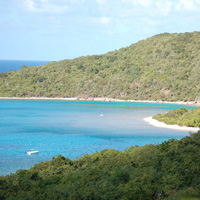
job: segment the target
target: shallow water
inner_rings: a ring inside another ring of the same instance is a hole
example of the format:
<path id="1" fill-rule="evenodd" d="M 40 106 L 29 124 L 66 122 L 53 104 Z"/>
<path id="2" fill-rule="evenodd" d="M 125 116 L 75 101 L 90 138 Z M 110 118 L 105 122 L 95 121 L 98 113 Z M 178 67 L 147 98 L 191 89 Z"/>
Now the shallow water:
<path id="1" fill-rule="evenodd" d="M 193 108 L 192 106 L 168 104 L 144 103 L 107 102 L 62 101 L 55 100 L 0 100 L 0 175 L 4 175 L 12 173 L 19 169 L 27 169 L 36 164 L 42 161 L 51 160 L 53 156 L 61 154 L 72 159 L 75 159 L 87 153 L 89 154 L 100 151 L 103 149 L 110 149 L 123 150 L 134 145 L 157 144 L 162 142 L 171 138 L 179 139 L 190 134 L 187 132 L 167 129 L 154 127 L 146 123 L 143 118 L 157 114 L 166 112 L 171 109 L 183 107 Z M 39 150 L 39 154 L 29 156 L 26 154 L 30 149 Z"/>

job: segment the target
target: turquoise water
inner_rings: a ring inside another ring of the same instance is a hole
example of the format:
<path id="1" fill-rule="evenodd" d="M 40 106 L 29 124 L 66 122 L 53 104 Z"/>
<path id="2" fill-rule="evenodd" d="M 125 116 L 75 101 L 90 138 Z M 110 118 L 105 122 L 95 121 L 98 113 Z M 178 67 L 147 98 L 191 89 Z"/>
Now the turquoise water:
<path id="1" fill-rule="evenodd" d="M 51 61 L 37 61 L 21 60 L 0 60 L 0 73 L 4 72 L 8 72 L 13 70 L 17 70 L 16 71 L 21 69 L 21 66 L 25 65 L 29 67 L 32 66 L 37 66 L 44 65 L 50 62 Z"/>
<path id="2" fill-rule="evenodd" d="M 103 149 L 110 149 L 123 150 L 133 145 L 157 144 L 172 138 L 179 139 L 189 134 L 186 132 L 154 127 L 146 123 L 142 118 L 165 112 L 171 109 L 183 107 L 182 105 L 162 104 L 138 103 L 85 102 L 48 100 L 0 100 L 0 175 L 6 175 L 14 172 L 19 169 L 27 169 L 36 164 L 42 161 L 51 160 L 53 156 L 61 154 L 72 159 L 75 159 L 87 153 L 88 154 L 100 151 Z M 26 154 L 30 149 L 39 150 L 41 153 L 30 156 Z M 192 106 L 183 106 L 187 108 Z"/>

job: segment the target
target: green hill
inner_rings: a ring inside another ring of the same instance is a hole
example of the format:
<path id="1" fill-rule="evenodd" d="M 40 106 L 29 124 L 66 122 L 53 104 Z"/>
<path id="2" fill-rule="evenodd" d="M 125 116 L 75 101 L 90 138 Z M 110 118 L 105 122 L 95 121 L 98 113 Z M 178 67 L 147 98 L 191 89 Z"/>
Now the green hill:
<path id="1" fill-rule="evenodd" d="M 3 200 L 56 200 L 67 199 L 72 200 L 117 200 L 115 199 L 127 200 L 196 200 L 200 199 L 200 153 L 199 149 L 200 143 L 200 132 L 189 137 L 184 138 L 179 141 L 172 139 L 159 145 L 146 145 L 142 147 L 129 147 L 126 151 L 106 150 L 90 155 L 86 155 L 74 161 L 59 155 L 51 161 L 42 162 L 29 170 L 20 170 L 10 176 L 0 177 L 0 199 Z"/>
<path id="2" fill-rule="evenodd" d="M 170 110 L 168 113 L 164 114 L 158 114 L 155 116 L 153 118 L 159 121 L 161 121 L 167 124 L 176 124 L 182 126 L 195 127 L 199 127 L 200 129 L 200 108 L 196 108 L 192 110 L 185 108 L 179 108 L 181 109 Z"/>
<path id="3" fill-rule="evenodd" d="M 102 55 L 98 55 L 81 57 L 71 60 L 65 60 L 57 62 L 53 62 L 43 66 L 37 67 L 29 67 L 23 66 L 20 71 L 14 71 L 7 73 L 0 73 L 0 96 L 3 97 L 87 97 L 106 97 L 124 99 L 147 100 L 162 100 L 175 101 L 179 100 L 186 101 L 200 101 L 200 32 L 195 32 L 191 33 L 173 34 L 164 33 L 139 42 L 128 47 Z"/>

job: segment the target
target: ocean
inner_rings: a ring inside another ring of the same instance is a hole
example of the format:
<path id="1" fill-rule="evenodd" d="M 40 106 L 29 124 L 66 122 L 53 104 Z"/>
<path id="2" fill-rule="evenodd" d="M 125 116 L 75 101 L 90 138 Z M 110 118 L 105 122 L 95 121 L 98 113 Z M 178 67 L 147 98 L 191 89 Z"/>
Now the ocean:
<path id="1" fill-rule="evenodd" d="M 0 175 L 7 175 L 15 172 L 19 169 L 27 169 L 38 163 L 52 159 L 52 157 L 61 154 L 71 159 L 76 159 L 86 154 L 98 152 L 104 149 L 115 149 L 121 151 L 135 145 L 141 146 L 147 144 L 158 144 L 172 138 L 179 139 L 189 135 L 189 132 L 154 127 L 145 122 L 143 118 L 154 115 L 158 113 L 163 113 L 169 110 L 183 107 L 194 108 L 191 106 L 172 104 L 142 103 L 110 102 L 78 101 L 50 100 L 0 100 Z M 38 150 L 39 153 L 30 156 L 26 153 L 31 149 Z"/>
<path id="2" fill-rule="evenodd" d="M 44 65 L 52 61 L 37 61 L 21 60 L 0 60 L 0 73 L 7 72 L 11 72 L 9 71 L 15 70 L 17 71 L 21 69 L 21 66 L 25 65 L 29 67 L 32 66 L 37 66 Z"/>

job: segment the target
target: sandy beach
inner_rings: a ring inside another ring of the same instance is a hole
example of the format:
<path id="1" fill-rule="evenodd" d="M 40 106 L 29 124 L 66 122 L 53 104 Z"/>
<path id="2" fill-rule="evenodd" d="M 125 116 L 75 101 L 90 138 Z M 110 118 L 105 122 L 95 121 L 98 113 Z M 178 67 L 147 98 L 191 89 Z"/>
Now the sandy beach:
<path id="1" fill-rule="evenodd" d="M 165 128 L 173 129 L 177 130 L 186 131 L 196 132 L 200 129 L 199 128 L 189 127 L 184 126 L 172 125 L 168 125 L 162 122 L 156 120 L 152 118 L 152 116 L 149 117 L 145 118 L 144 117 L 144 121 L 148 122 L 150 124 L 156 127 Z"/>
<path id="2" fill-rule="evenodd" d="M 6 99 L 29 100 L 57 100 L 74 101 L 94 101 L 111 102 L 124 102 L 147 103 L 155 103 L 172 104 L 176 104 L 189 105 L 193 105 L 200 106 L 200 102 L 191 101 L 187 102 L 183 101 L 167 101 L 155 100 L 157 101 L 149 100 L 128 100 L 116 99 L 104 97 L 100 97 L 94 98 L 93 97 L 89 98 L 76 97 L 70 98 L 54 97 L 52 98 L 46 97 L 0 97 L 0 101 L 2 99 Z"/>

